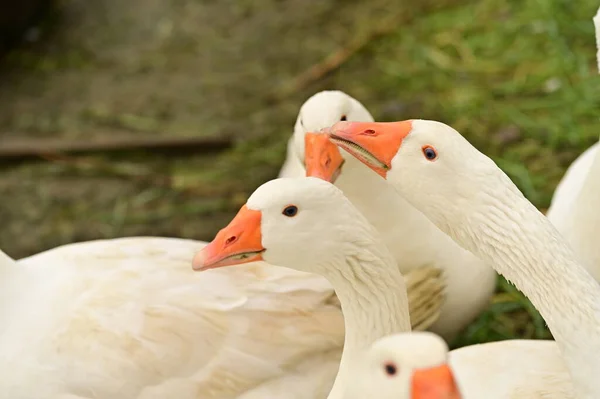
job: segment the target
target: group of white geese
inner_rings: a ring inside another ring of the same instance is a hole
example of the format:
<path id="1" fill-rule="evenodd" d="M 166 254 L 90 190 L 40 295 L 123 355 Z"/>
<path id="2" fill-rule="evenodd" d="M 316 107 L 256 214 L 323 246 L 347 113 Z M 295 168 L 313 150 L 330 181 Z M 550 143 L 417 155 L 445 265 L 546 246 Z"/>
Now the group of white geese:
<path id="1" fill-rule="evenodd" d="M 0 399 L 459 399 L 600 398 L 600 284 L 600 242 L 595 234 L 600 231 L 600 157 L 595 144 L 574 162 L 558 187 L 546 217 L 535 208 L 499 168 L 449 125 L 425 120 L 377 123 L 360 102 L 337 90 L 317 93 L 301 106 L 280 178 L 259 186 L 229 225 L 220 231 L 211 243 L 171 238 L 128 238 L 71 244 L 17 261 L 0 252 Z M 487 307 L 498 271 L 527 296 L 546 321 L 556 341 L 512 340 L 471 346 L 449 352 L 446 343 Z M 600 11 L 594 20 L 600 45 Z"/>

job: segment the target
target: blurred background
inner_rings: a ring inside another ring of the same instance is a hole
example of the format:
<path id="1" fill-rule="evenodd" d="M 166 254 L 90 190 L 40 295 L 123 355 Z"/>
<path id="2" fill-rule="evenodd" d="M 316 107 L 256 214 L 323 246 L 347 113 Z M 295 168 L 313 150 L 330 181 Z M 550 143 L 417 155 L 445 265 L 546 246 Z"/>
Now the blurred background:
<path id="1" fill-rule="evenodd" d="M 545 210 L 556 185 L 571 161 L 597 140 L 600 132 L 600 83 L 595 60 L 596 48 L 592 17 L 598 8 L 598 0 L 430 0 L 412 1 L 370 0 L 54 0 L 0 1 L 0 247 L 12 257 L 21 258 L 62 244 L 93 239 L 138 235 L 172 236 L 208 240 L 228 221 L 255 188 L 278 174 L 300 105 L 313 93 L 326 89 L 340 89 L 359 99 L 379 121 L 421 118 L 444 121 L 463 133 L 476 147 L 494 159 L 535 205 Z M 517 337 L 549 338 L 544 321 L 522 295 L 500 278 L 497 293 L 487 310 L 454 345 Z"/>

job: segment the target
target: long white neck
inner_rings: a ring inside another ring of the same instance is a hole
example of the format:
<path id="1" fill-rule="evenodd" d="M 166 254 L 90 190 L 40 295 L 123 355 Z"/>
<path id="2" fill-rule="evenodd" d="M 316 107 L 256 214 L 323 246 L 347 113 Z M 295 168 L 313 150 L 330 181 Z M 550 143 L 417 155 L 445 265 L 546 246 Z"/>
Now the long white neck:
<path id="1" fill-rule="evenodd" d="M 361 243 L 361 251 L 344 259 L 347 264 L 329 268 L 334 272 L 326 276 L 333 286 L 340 301 L 345 322 L 345 342 L 339 370 L 333 387 L 327 399 L 338 399 L 343 397 L 343 393 L 351 374 L 351 369 L 359 360 L 361 355 L 373 342 L 382 337 L 393 333 L 410 331 L 410 321 L 408 309 L 408 300 L 404 279 L 398 270 L 396 263 L 383 244 L 372 241 L 367 245 Z"/>
<path id="2" fill-rule="evenodd" d="M 580 398 L 600 398 L 600 355 L 600 286 L 577 261 L 574 253 L 551 223 L 527 200 L 503 172 L 496 181 L 491 177 L 487 185 L 478 191 L 475 198 L 468 198 L 465 203 L 450 212 L 433 209 L 429 215 L 436 224 L 459 244 L 493 266 L 528 297 L 544 318 L 559 346 L 569 369 Z"/>
<path id="3" fill-rule="evenodd" d="M 571 243 L 577 254 L 582 260 L 587 268 L 597 281 L 600 281 L 600 245 L 598 245 L 598 229 L 600 225 L 600 212 L 597 212 L 597 207 L 600 200 L 600 147 L 596 147 L 596 151 L 593 161 L 585 179 L 582 188 L 571 207 L 572 213 L 569 220 L 571 237 L 569 236 Z"/>

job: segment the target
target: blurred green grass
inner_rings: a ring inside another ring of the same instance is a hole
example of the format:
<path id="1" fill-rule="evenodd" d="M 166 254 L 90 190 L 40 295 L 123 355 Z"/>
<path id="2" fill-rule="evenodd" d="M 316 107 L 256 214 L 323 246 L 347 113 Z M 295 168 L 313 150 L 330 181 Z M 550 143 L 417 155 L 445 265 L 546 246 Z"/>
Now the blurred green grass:
<path id="1" fill-rule="evenodd" d="M 398 26 L 394 33 L 373 41 L 332 74 L 292 95 L 288 100 L 256 112 L 240 112 L 243 123 L 235 126 L 239 134 L 237 146 L 228 153 L 197 157 L 137 153 L 80 157 L 72 161 L 4 166 L 0 183 L 0 196 L 15 198 L 11 205 L 0 206 L 0 219 L 8 222 L 0 234 L 2 246 L 13 256 L 23 256 L 63 243 L 95 238 L 142 234 L 211 239 L 257 186 L 276 175 L 285 155 L 285 144 L 290 134 L 298 107 L 310 94 L 323 89 L 342 89 L 362 101 L 380 121 L 419 118 L 440 120 L 457 128 L 479 149 L 493 158 L 536 206 L 546 209 L 555 187 L 570 162 L 597 139 L 600 132 L 600 79 L 596 71 L 594 29 L 591 19 L 599 5 L 594 0 L 483 0 L 479 1 L 446 1 L 425 11 L 416 11 L 406 4 L 397 7 L 419 13 L 412 21 Z M 455 341 L 454 346 L 511 338 L 550 338 L 543 320 L 522 294 L 500 277 L 497 292 L 488 309 Z M 368 30 L 379 20 L 357 16 L 357 25 L 346 32 L 348 37 Z M 103 108 L 101 121 L 119 119 Z M 135 131 L 145 131 L 151 123 L 135 123 Z M 335 23 L 335 15 L 325 13 L 328 23 Z M 247 92 L 243 94 L 249 103 L 254 101 Z M 346 20 L 351 11 L 340 10 Z M 38 127 L 34 119 L 25 125 Z"/>

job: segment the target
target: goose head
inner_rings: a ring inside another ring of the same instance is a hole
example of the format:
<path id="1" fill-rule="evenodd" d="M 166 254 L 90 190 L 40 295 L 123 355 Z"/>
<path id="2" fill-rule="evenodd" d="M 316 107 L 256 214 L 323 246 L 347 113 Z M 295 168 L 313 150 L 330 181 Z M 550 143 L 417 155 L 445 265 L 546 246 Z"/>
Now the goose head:
<path id="1" fill-rule="evenodd" d="M 297 155 L 306 169 L 306 176 L 314 176 L 333 183 L 339 175 L 346 158 L 350 158 L 350 162 L 356 162 L 347 154 L 340 151 L 337 146 L 330 142 L 325 134 L 319 133 L 322 129 L 341 121 L 373 121 L 372 117 L 365 107 L 358 101 L 342 91 L 322 91 L 309 98 L 301 107 L 294 129 L 294 145 Z"/>
<path id="2" fill-rule="evenodd" d="M 447 363 L 447 357 L 448 349 L 446 343 L 437 335 L 427 332 L 412 332 L 392 335 L 379 339 L 367 350 L 364 361 L 358 364 L 355 370 L 355 375 L 347 389 L 347 399 L 375 397 L 379 399 L 461 399 L 460 394 L 452 372 Z"/>
<path id="3" fill-rule="evenodd" d="M 476 149 L 459 133 L 451 127 L 439 122 L 424 120 L 408 120 L 397 122 L 341 122 L 324 131 L 329 132 L 331 141 L 347 151 L 386 180 L 412 205 L 428 216 L 438 227 L 460 222 L 460 218 L 482 209 L 479 205 L 485 206 L 486 197 L 500 194 L 493 189 L 519 190 L 511 184 L 495 184 L 494 180 L 503 180 L 508 179 L 497 167 L 495 163 Z"/>
<path id="4" fill-rule="evenodd" d="M 219 231 L 214 240 L 200 251 L 194 258 L 193 267 L 197 271 L 263 260 L 271 264 L 287 267 L 300 271 L 318 274 L 328 277 L 340 262 L 348 256 L 356 254 L 362 243 L 377 235 L 374 229 L 352 205 L 338 188 L 321 179 L 310 177 L 282 178 L 269 181 L 261 186 L 253 193 L 228 226 Z M 381 256 L 385 257 L 385 251 Z"/>

